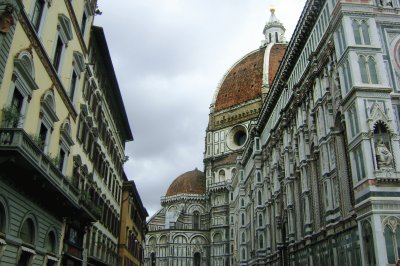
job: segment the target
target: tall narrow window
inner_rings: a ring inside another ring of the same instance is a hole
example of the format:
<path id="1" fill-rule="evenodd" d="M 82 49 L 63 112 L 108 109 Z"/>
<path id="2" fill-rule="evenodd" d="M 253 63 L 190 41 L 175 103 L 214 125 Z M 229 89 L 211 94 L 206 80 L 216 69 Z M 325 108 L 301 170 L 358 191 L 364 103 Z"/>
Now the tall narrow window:
<path id="1" fill-rule="evenodd" d="M 376 67 L 375 61 L 371 55 L 368 59 L 368 66 L 370 77 L 370 82 L 373 84 L 378 84 L 378 79 Z"/>
<path id="2" fill-rule="evenodd" d="M 361 145 L 360 147 L 359 145 L 355 150 L 354 153 L 354 158 L 356 166 L 356 170 L 357 180 L 359 181 L 363 179 L 366 175 L 365 171 L 363 154 Z"/>
<path id="3" fill-rule="evenodd" d="M 259 248 L 262 249 L 264 248 L 264 240 L 263 235 L 259 235 Z"/>
<path id="4" fill-rule="evenodd" d="M 58 169 L 62 172 L 64 172 L 64 165 L 67 163 L 65 162 L 67 158 L 66 153 L 63 149 L 60 149 L 59 153 L 58 164 Z"/>
<path id="5" fill-rule="evenodd" d="M 5 232 L 6 222 L 6 213 L 5 208 L 2 203 L 1 201 L 0 203 L 0 232 Z"/>
<path id="6" fill-rule="evenodd" d="M 37 143 L 42 150 L 43 151 L 44 151 L 46 146 L 47 146 L 48 132 L 49 131 L 47 127 L 43 124 L 40 125 L 39 138 Z"/>
<path id="7" fill-rule="evenodd" d="M 83 13 L 81 25 L 81 34 L 84 35 L 86 27 L 87 22 L 87 18 L 88 20 L 85 10 Z"/>
<path id="8" fill-rule="evenodd" d="M 200 253 L 196 252 L 194 255 L 194 260 L 193 265 L 196 266 L 200 266 L 201 264 L 201 257 Z"/>
<path id="9" fill-rule="evenodd" d="M 196 212 L 193 212 L 193 229 L 197 230 L 198 228 L 199 230 L 200 224 L 200 216 L 198 211 L 194 211 Z"/>
<path id="10" fill-rule="evenodd" d="M 34 28 L 38 33 L 40 26 L 40 25 L 43 15 L 43 13 L 45 5 L 45 1 L 43 0 L 36 0 L 33 7 L 33 14 L 32 12 L 31 22 Z"/>
<path id="11" fill-rule="evenodd" d="M 397 241 L 396 236 L 393 231 L 391 227 L 388 225 L 386 225 L 384 231 L 384 233 L 386 248 L 388 262 L 391 264 L 395 264 L 398 256 L 397 253 Z"/>
<path id="12" fill-rule="evenodd" d="M 30 244 L 34 244 L 35 238 L 35 228 L 34 224 L 32 220 L 28 218 L 25 221 L 21 228 L 19 235 L 20 239 L 25 243 Z"/>
<path id="13" fill-rule="evenodd" d="M 377 72 L 376 64 L 375 60 L 373 56 L 369 56 L 367 57 L 363 55 L 360 55 L 358 61 L 360 69 L 361 77 L 363 83 L 376 84 L 380 83 L 379 82 Z"/>
<path id="14" fill-rule="evenodd" d="M 16 127 L 20 126 L 22 117 L 22 113 L 21 115 L 24 100 L 23 96 L 17 88 L 15 88 L 11 102 L 10 108 L 3 109 L 3 123 L 8 127 Z"/>
<path id="15" fill-rule="evenodd" d="M 262 196 L 261 191 L 258 191 L 257 196 L 257 201 L 259 206 L 262 205 Z"/>
<path id="16" fill-rule="evenodd" d="M 14 89 L 13 99 L 12 97 L 11 107 L 15 110 L 20 113 L 22 108 L 24 98 L 17 88 L 15 91 Z"/>
<path id="17" fill-rule="evenodd" d="M 70 97 L 71 101 L 73 101 L 76 88 L 77 82 L 77 75 L 75 71 L 72 71 L 71 84 L 70 83 L 69 99 Z"/>
<path id="18" fill-rule="evenodd" d="M 54 56 L 53 61 L 53 65 L 56 70 L 59 70 L 60 65 L 61 61 L 61 57 L 64 44 L 63 43 L 60 37 L 57 40 Z"/>
<path id="19" fill-rule="evenodd" d="M 353 20 L 352 25 L 354 37 L 355 39 L 355 43 L 358 44 L 362 44 L 360 29 L 360 26 L 358 22 L 359 21 Z"/>
<path id="20" fill-rule="evenodd" d="M 372 232 L 371 225 L 367 222 L 366 221 L 363 225 L 363 239 L 365 252 L 366 262 L 367 260 L 367 265 L 376 265 L 376 259 L 374 249 L 373 233 Z"/>
<path id="21" fill-rule="evenodd" d="M 361 23 L 361 28 L 363 39 L 363 43 L 366 45 L 370 45 L 371 43 L 371 41 L 369 35 L 369 31 L 368 27 L 369 28 L 367 23 L 364 19 Z"/>

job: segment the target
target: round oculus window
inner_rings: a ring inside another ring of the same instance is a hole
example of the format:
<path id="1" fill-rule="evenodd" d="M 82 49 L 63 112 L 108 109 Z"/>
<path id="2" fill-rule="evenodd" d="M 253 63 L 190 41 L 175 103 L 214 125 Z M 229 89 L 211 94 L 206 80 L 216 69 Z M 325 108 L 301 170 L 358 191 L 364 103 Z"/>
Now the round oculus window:
<path id="1" fill-rule="evenodd" d="M 227 145 L 231 150 L 235 150 L 240 148 L 246 143 L 247 139 L 247 131 L 245 127 L 241 125 L 240 125 L 232 128 L 228 134 Z"/>

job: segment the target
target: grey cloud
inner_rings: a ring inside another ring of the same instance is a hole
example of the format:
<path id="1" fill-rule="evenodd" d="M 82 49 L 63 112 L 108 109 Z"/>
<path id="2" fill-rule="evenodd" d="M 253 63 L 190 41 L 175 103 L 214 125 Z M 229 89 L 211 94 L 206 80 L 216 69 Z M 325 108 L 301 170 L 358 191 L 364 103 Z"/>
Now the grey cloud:
<path id="1" fill-rule="evenodd" d="M 241 56 L 259 47 L 262 37 L 262 29 L 269 17 L 269 4 L 275 5 L 277 17 L 285 24 L 289 35 L 293 30 L 305 0 L 289 0 L 283 1 L 273 0 L 268 3 L 264 0 L 129 0 L 109 1 L 101 0 L 99 6 L 104 15 L 96 16 L 95 24 L 103 26 L 128 115 L 135 139 L 132 143 L 128 143 L 126 151 L 130 158 L 124 167 L 128 177 L 135 180 L 143 201 L 151 216 L 160 206 L 160 200 L 175 177 L 196 167 L 203 171 L 204 137 L 208 119 L 209 108 L 215 89 L 223 75 Z"/>

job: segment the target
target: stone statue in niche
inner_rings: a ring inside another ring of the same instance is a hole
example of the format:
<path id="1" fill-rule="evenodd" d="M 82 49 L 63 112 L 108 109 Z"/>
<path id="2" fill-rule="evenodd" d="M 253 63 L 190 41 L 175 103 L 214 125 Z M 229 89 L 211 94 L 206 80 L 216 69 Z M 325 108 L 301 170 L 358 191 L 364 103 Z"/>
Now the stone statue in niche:
<path id="1" fill-rule="evenodd" d="M 378 165 L 379 170 L 380 169 L 384 169 L 393 168 L 392 166 L 393 160 L 393 156 L 392 154 L 383 142 L 383 140 L 381 139 L 379 139 L 376 146 L 376 153 Z"/>

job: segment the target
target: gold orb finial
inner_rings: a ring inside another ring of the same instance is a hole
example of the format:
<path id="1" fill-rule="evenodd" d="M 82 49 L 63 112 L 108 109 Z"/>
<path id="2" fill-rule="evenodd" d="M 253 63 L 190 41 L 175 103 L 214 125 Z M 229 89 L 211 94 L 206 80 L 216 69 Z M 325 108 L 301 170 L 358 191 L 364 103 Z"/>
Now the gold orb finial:
<path id="1" fill-rule="evenodd" d="M 270 11 L 273 15 L 275 13 L 275 9 L 276 8 L 272 7 L 271 6 Z"/>

